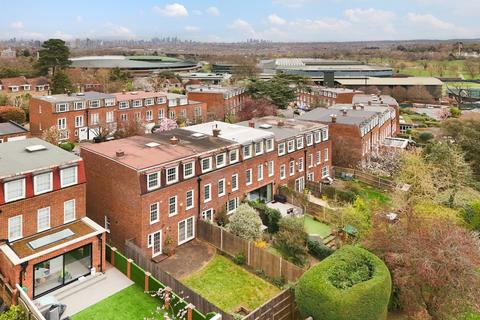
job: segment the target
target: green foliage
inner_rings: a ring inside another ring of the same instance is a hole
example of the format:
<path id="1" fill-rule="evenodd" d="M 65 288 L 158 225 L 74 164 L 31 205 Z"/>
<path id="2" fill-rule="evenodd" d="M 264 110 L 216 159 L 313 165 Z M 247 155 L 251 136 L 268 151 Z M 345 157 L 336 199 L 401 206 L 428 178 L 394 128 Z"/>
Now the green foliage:
<path id="1" fill-rule="evenodd" d="M 128 80 L 129 74 L 118 67 L 114 67 L 116 68 L 111 69 L 109 75 L 109 79 L 112 81 L 124 81 Z"/>
<path id="2" fill-rule="evenodd" d="M 387 319 L 387 308 L 391 291 L 391 278 L 388 269 L 380 259 L 371 253 L 361 248 L 350 246 L 345 246 L 306 272 L 300 279 L 295 290 L 296 302 L 303 319 L 311 315 L 314 319 L 329 320 L 340 320 Z"/>
<path id="3" fill-rule="evenodd" d="M 55 74 L 52 79 L 52 81 L 51 90 L 53 94 L 63 94 L 69 91 L 73 91 L 73 87 L 69 78 L 67 74 L 62 71 L 58 70 Z"/>
<path id="4" fill-rule="evenodd" d="M 424 131 L 426 132 L 421 132 L 419 135 L 419 139 L 423 142 L 427 142 L 434 138 L 434 135 L 430 132 Z"/>
<path id="5" fill-rule="evenodd" d="M 320 260 L 322 260 L 331 255 L 334 251 L 334 250 L 317 241 L 312 240 L 308 240 L 307 243 L 308 251 L 311 255 Z"/>
<path id="6" fill-rule="evenodd" d="M 346 203 L 353 203 L 355 200 L 357 196 L 356 192 L 349 190 L 341 190 L 331 186 L 323 186 L 322 189 L 322 193 L 331 199 Z"/>
<path id="7" fill-rule="evenodd" d="M 262 222 L 257 212 L 251 207 L 247 204 L 241 204 L 236 210 L 229 218 L 229 222 L 227 226 L 227 230 L 236 235 L 246 240 L 259 240 L 262 236 Z"/>
<path id="8" fill-rule="evenodd" d="M 47 75 L 50 69 L 51 69 L 54 76 L 58 70 L 63 70 L 71 64 L 69 57 L 70 52 L 68 47 L 64 41 L 60 39 L 49 39 L 42 44 L 42 48 L 39 52 L 39 58 L 35 66 L 36 69 L 43 75 Z"/>
<path id="9" fill-rule="evenodd" d="M 451 117 L 456 118 L 460 117 L 461 113 L 461 110 L 457 107 L 453 107 L 449 109 L 451 110 L 450 111 Z"/>
<path id="10" fill-rule="evenodd" d="M 248 201 L 248 204 L 259 212 L 262 223 L 269 229 L 267 229 L 270 234 L 274 234 L 274 233 L 278 232 L 279 228 L 278 224 L 281 218 L 281 214 L 278 210 L 270 208 L 264 203 L 260 201 Z"/>
<path id="11" fill-rule="evenodd" d="M 279 223 L 279 230 L 276 234 L 274 240 L 273 245 L 282 255 L 286 259 L 298 265 L 303 266 L 306 262 L 308 249 L 306 244 L 307 240 L 307 235 L 304 229 L 303 221 L 301 219 L 291 218 L 282 218 Z"/>
<path id="12" fill-rule="evenodd" d="M 353 204 L 343 209 L 344 219 L 344 224 L 353 226 L 357 231 L 356 236 L 357 240 L 362 239 L 368 234 L 371 229 L 372 225 L 372 213 L 366 205 L 365 201 L 361 198 L 357 198 Z"/>
<path id="13" fill-rule="evenodd" d="M 4 122 L 13 121 L 19 124 L 21 124 L 25 122 L 26 118 L 25 112 L 20 108 L 12 106 L 0 106 L 0 122 Z"/>
<path id="14" fill-rule="evenodd" d="M 3 313 L 0 313 L 0 320 L 25 320 L 27 319 L 27 315 L 23 309 L 19 306 L 17 305 L 14 305 L 10 306 L 9 310 Z"/>
<path id="15" fill-rule="evenodd" d="M 253 99 L 259 99 L 266 98 L 279 108 L 282 109 L 286 109 L 290 101 L 295 101 L 297 89 L 307 90 L 311 89 L 307 85 L 308 81 L 303 77 L 298 75 L 278 74 L 273 77 L 270 81 L 256 80 L 251 82 L 247 87 L 247 91 Z"/>
<path id="16" fill-rule="evenodd" d="M 236 255 L 235 256 L 233 259 L 234 262 L 239 265 L 244 265 L 246 261 L 246 258 L 244 254 L 240 252 Z"/>
<path id="17" fill-rule="evenodd" d="M 463 211 L 463 218 L 469 229 L 480 232 L 480 200 L 474 200 L 472 201 L 466 205 Z"/>
<path id="18" fill-rule="evenodd" d="M 65 150 L 71 152 L 75 148 L 75 144 L 71 142 L 64 142 L 66 143 L 62 143 L 58 146 Z"/>

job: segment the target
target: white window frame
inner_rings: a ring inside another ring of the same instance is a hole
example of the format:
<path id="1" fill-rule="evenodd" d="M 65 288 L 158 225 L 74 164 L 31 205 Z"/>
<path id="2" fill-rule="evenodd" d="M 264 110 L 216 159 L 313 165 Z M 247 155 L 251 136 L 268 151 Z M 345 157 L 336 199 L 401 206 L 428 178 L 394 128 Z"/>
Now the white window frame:
<path id="1" fill-rule="evenodd" d="M 329 175 L 329 166 L 325 166 L 323 167 L 322 168 L 322 173 L 321 171 L 322 175 L 322 179 L 328 177 Z M 326 170 L 326 175 L 324 172 L 325 168 Z"/>
<path id="2" fill-rule="evenodd" d="M 163 109 L 158 109 L 158 119 L 164 119 L 165 117 L 165 110 Z"/>
<path id="3" fill-rule="evenodd" d="M 194 200 L 195 202 L 194 195 L 194 189 L 193 189 L 186 191 L 186 197 L 185 204 L 186 208 L 184 209 L 188 210 L 191 209 L 195 207 L 195 205 Z M 188 199 L 191 198 L 191 205 L 188 205 Z M 191 197 L 188 195 L 191 194 Z"/>
<path id="4" fill-rule="evenodd" d="M 239 182 L 238 178 L 239 176 L 238 174 L 234 174 L 232 175 L 231 184 L 232 188 L 232 192 L 237 191 L 239 188 Z M 235 181 L 235 187 L 233 182 L 233 181 Z"/>
<path id="5" fill-rule="evenodd" d="M 320 143 L 321 141 L 321 131 L 315 131 L 314 133 L 314 137 L 315 143 Z"/>
<path id="6" fill-rule="evenodd" d="M 68 223 L 74 221 L 76 218 L 76 201 L 75 199 L 71 199 L 64 202 L 64 223 Z M 66 218 L 66 214 L 67 214 L 66 210 L 67 204 L 68 206 L 71 202 L 73 204 L 72 209 L 73 207 L 73 218 L 69 219 Z"/>
<path id="7" fill-rule="evenodd" d="M 128 109 L 129 107 L 129 101 L 120 101 L 118 102 L 119 108 L 120 109 Z"/>
<path id="8" fill-rule="evenodd" d="M 84 126 L 84 116 L 82 115 L 78 115 L 80 116 L 75 116 L 75 128 L 80 128 Z M 81 119 L 81 121 L 77 121 L 80 119 Z"/>
<path id="9" fill-rule="evenodd" d="M 212 200 L 212 185 L 210 182 L 209 184 L 205 184 L 203 188 L 203 198 L 204 198 L 203 202 L 206 203 Z M 208 189 L 208 197 L 207 199 L 207 194 L 206 189 Z"/>
<path id="10" fill-rule="evenodd" d="M 155 98 L 146 98 L 144 102 L 144 105 L 147 106 L 151 106 L 155 104 L 154 99 Z"/>
<path id="11" fill-rule="evenodd" d="M 4 182 L 4 190 L 5 196 L 4 194 L 5 202 L 10 202 L 21 199 L 24 199 L 26 195 L 26 191 L 25 178 L 20 178 L 22 179 L 17 179 L 6 182 Z M 22 185 L 22 193 L 20 196 L 13 198 L 8 198 L 9 186 L 9 184 L 13 182 L 18 182 L 16 181 L 21 181 Z"/>
<path id="12" fill-rule="evenodd" d="M 283 163 L 280 167 L 280 179 L 282 180 L 286 178 L 286 165 L 284 164 Z"/>
<path id="13" fill-rule="evenodd" d="M 105 107 L 109 107 L 114 106 L 116 102 L 115 99 L 116 98 L 105 98 L 104 101 L 104 105 Z"/>
<path id="14" fill-rule="evenodd" d="M 217 184 L 218 192 L 218 197 L 220 197 L 225 196 L 226 192 L 226 179 L 224 178 L 220 179 L 219 179 Z M 222 183 L 222 191 L 220 187 L 220 186 Z"/>
<path id="15" fill-rule="evenodd" d="M 329 132 L 328 128 L 322 130 L 322 135 L 323 141 L 327 141 L 329 138 Z"/>
<path id="16" fill-rule="evenodd" d="M 157 104 L 165 104 L 166 102 L 166 98 L 164 97 L 158 97 L 156 98 Z"/>
<path id="17" fill-rule="evenodd" d="M 114 113 L 113 111 L 109 111 L 107 112 L 106 113 L 106 123 L 110 123 L 114 122 Z"/>
<path id="18" fill-rule="evenodd" d="M 174 216 L 178 214 L 178 199 L 176 195 L 175 196 L 169 197 L 168 200 L 168 216 L 170 217 Z M 173 199 L 175 200 L 174 204 L 175 206 L 175 210 L 172 214 L 171 207 L 171 199 Z"/>
<path id="19" fill-rule="evenodd" d="M 76 185 L 78 182 L 78 166 L 74 166 L 70 167 L 64 168 L 60 170 L 60 180 L 61 188 L 70 187 L 68 186 Z M 75 178 L 73 182 L 68 184 L 65 184 L 64 181 L 64 174 L 65 170 L 71 170 L 69 169 L 74 169 L 74 176 Z"/>
<path id="20" fill-rule="evenodd" d="M 252 145 L 250 144 L 248 145 L 244 145 L 242 148 L 243 155 L 243 159 L 247 159 L 252 158 Z M 248 150 L 248 153 L 244 152 L 247 150 Z"/>
<path id="21" fill-rule="evenodd" d="M 75 101 L 74 103 L 73 101 L 74 108 L 72 109 L 77 110 L 81 110 L 85 109 L 85 105 L 84 101 Z"/>
<path id="22" fill-rule="evenodd" d="M 299 172 L 303 172 L 304 168 L 304 158 L 302 157 L 301 156 L 298 160 L 298 170 Z"/>
<path id="23" fill-rule="evenodd" d="M 288 153 L 294 152 L 295 150 L 295 140 L 290 140 L 288 141 L 287 142 L 287 149 Z"/>
<path id="24" fill-rule="evenodd" d="M 202 173 L 208 172 L 212 170 L 212 157 L 205 157 L 207 158 L 203 158 L 199 161 L 201 161 L 201 165 Z M 208 168 L 204 169 L 204 161 L 208 161 Z"/>
<path id="25" fill-rule="evenodd" d="M 154 172 L 146 174 L 147 188 L 148 191 L 154 190 L 160 188 L 161 184 L 160 179 L 160 172 L 156 171 L 158 172 Z M 154 179 L 149 178 L 154 175 L 156 175 L 157 183 L 156 185 L 152 186 L 150 186 L 150 181 Z"/>
<path id="26" fill-rule="evenodd" d="M 160 206 L 159 202 L 154 202 L 149 205 L 149 215 L 150 225 L 159 222 L 160 218 Z M 156 217 L 156 218 L 152 220 L 152 213 L 155 213 Z M 156 208 L 155 210 L 151 210 L 154 208 Z M 156 211 L 156 212 L 153 211 L 157 210 Z"/>
<path id="27" fill-rule="evenodd" d="M 195 163 L 193 160 L 192 162 L 184 163 L 183 166 L 183 177 L 184 179 L 188 179 L 194 176 L 195 176 Z M 191 174 L 187 175 L 186 172 L 186 166 L 189 165 L 191 166 Z"/>
<path id="28" fill-rule="evenodd" d="M 253 170 L 250 168 L 245 171 L 246 180 L 246 184 L 247 186 L 252 184 L 253 182 Z"/>
<path id="29" fill-rule="evenodd" d="M 201 218 L 202 216 L 202 220 L 209 221 L 213 221 L 214 215 L 213 207 L 208 209 L 202 211 L 202 213 Z M 208 218 L 208 215 L 210 215 L 210 218 Z"/>
<path id="30" fill-rule="evenodd" d="M 89 108 L 99 108 L 101 105 L 100 100 L 90 100 L 89 103 Z"/>
<path id="31" fill-rule="evenodd" d="M 152 110 L 148 110 L 146 111 L 146 115 L 145 117 L 146 121 L 152 121 L 153 119 L 153 112 Z"/>
<path id="32" fill-rule="evenodd" d="M 289 163 L 289 175 L 292 176 L 295 174 L 295 161 L 293 160 L 292 159 Z"/>
<path id="33" fill-rule="evenodd" d="M 142 106 L 142 100 L 136 99 L 138 100 L 132 100 L 132 104 L 131 104 L 133 108 L 143 107 Z"/>
<path id="34" fill-rule="evenodd" d="M 50 207 L 43 207 L 45 208 L 41 208 L 37 209 L 37 232 L 41 232 L 50 229 L 51 216 L 50 213 Z M 40 216 L 41 213 L 46 213 L 46 218 L 47 222 L 46 226 L 40 227 L 40 218 L 45 218 Z"/>
<path id="35" fill-rule="evenodd" d="M 215 156 L 216 164 L 216 168 L 218 168 L 225 167 L 227 163 L 226 159 L 226 155 L 228 155 L 225 153 L 220 153 L 222 154 L 218 154 Z M 223 161 L 219 163 L 219 157 L 220 155 L 220 158 L 223 158 Z"/>
<path id="36" fill-rule="evenodd" d="M 266 139 L 265 144 L 265 146 L 266 152 L 270 152 L 274 150 L 274 139 L 272 138 L 268 138 L 270 139 Z"/>
<path id="37" fill-rule="evenodd" d="M 256 157 L 258 155 L 260 155 L 264 153 L 264 149 L 263 140 L 258 142 L 255 142 L 254 146 L 255 152 Z"/>
<path id="38" fill-rule="evenodd" d="M 299 137 L 296 138 L 297 150 L 303 149 L 304 145 L 304 141 L 303 136 Z"/>
<path id="39" fill-rule="evenodd" d="M 268 176 L 271 177 L 274 175 L 274 162 L 275 161 L 271 160 L 269 161 L 268 162 Z"/>
<path id="40" fill-rule="evenodd" d="M 257 181 L 262 181 L 264 177 L 263 170 L 263 164 L 259 164 L 257 167 Z"/>
<path id="41" fill-rule="evenodd" d="M 57 113 L 64 112 L 68 112 L 69 110 L 69 108 L 68 103 L 58 103 L 55 105 L 55 109 Z"/>
<path id="42" fill-rule="evenodd" d="M 175 167 L 169 167 L 165 169 L 165 173 L 166 183 L 168 185 L 175 183 L 179 181 L 178 166 L 173 166 Z M 173 176 L 175 177 L 172 180 L 170 177 L 171 174 L 169 172 L 170 170 L 174 170 Z"/>
<path id="43" fill-rule="evenodd" d="M 321 151 L 316 151 L 316 163 L 318 166 L 321 162 Z"/>
<path id="44" fill-rule="evenodd" d="M 312 153 L 311 152 L 308 156 L 308 167 L 311 168 L 314 166 L 314 157 Z"/>
<path id="45" fill-rule="evenodd" d="M 306 137 L 306 145 L 309 146 L 313 145 L 313 134 L 311 133 L 307 134 L 306 133 L 305 139 Z"/>
<path id="46" fill-rule="evenodd" d="M 229 162 L 230 164 L 237 163 L 239 160 L 239 149 L 234 149 L 236 150 L 230 150 L 229 153 Z M 236 155 L 235 156 L 234 160 L 232 160 L 232 155 Z"/>
<path id="47" fill-rule="evenodd" d="M 8 220 L 8 227 L 7 234 L 9 242 L 10 242 L 23 238 L 23 215 L 18 215 L 16 216 L 10 217 Z M 15 237 L 11 237 L 11 235 L 12 223 L 13 219 L 19 219 L 19 224 L 20 226 L 19 231 L 19 235 Z"/>
<path id="48" fill-rule="evenodd" d="M 284 141 L 283 143 L 279 143 L 277 146 L 278 154 L 280 156 L 282 156 L 286 154 L 286 146 Z"/>
<path id="49" fill-rule="evenodd" d="M 58 130 L 65 130 L 67 128 L 66 119 L 67 118 L 58 118 L 57 121 L 57 126 Z"/>
<path id="50" fill-rule="evenodd" d="M 193 216 L 186 219 L 182 220 L 178 222 L 178 245 L 180 245 L 192 240 L 195 238 L 195 216 Z M 185 239 L 181 241 L 180 240 L 180 235 L 181 237 L 180 230 L 180 225 L 181 223 L 185 223 Z M 188 220 L 191 220 L 189 219 L 193 219 L 192 224 L 192 235 L 191 237 L 187 237 L 188 229 L 187 231 Z"/>
<path id="51" fill-rule="evenodd" d="M 33 176 L 34 191 L 34 195 L 38 195 L 42 194 L 47 193 L 53 190 L 53 172 L 47 172 L 45 173 L 37 174 Z M 47 189 L 43 190 L 38 190 L 37 183 L 38 185 L 38 179 L 43 176 L 47 176 L 48 174 L 49 178 L 49 186 Z"/>
<path id="52" fill-rule="evenodd" d="M 228 200 L 226 204 L 226 208 L 227 214 L 231 214 L 235 212 L 238 207 L 239 202 L 239 198 L 237 197 L 236 197 Z M 229 206 L 231 201 L 234 201 L 234 208 L 230 210 L 230 208 Z"/>
<path id="53" fill-rule="evenodd" d="M 329 158 L 329 150 L 330 149 L 326 148 L 324 150 L 324 162 L 327 162 Z"/>

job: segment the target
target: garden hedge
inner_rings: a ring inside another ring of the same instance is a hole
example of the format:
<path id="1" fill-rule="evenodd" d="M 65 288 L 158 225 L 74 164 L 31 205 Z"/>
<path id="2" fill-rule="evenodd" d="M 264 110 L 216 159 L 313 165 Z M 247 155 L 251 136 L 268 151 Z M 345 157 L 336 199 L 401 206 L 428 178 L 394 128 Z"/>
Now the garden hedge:
<path id="1" fill-rule="evenodd" d="M 392 286 L 390 273 L 382 260 L 366 250 L 352 246 L 344 246 L 305 273 L 300 279 L 295 289 L 295 296 L 302 319 L 312 315 L 314 320 L 362 320 L 366 319 L 377 320 L 383 320 L 387 318 L 387 309 L 391 293 Z"/>

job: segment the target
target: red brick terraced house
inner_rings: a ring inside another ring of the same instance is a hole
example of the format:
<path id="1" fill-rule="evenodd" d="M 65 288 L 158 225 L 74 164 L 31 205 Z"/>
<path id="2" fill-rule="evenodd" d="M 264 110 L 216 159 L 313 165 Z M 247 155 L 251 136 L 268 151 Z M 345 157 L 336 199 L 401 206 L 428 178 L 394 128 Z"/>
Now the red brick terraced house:
<path id="1" fill-rule="evenodd" d="M 354 105 L 343 106 L 331 107 L 330 109 L 318 108 L 303 114 L 298 117 L 299 120 L 311 121 L 328 125 L 333 148 L 332 160 L 334 165 L 348 167 L 355 167 L 360 163 L 368 158 L 372 154 L 378 151 L 384 139 L 392 136 L 395 125 L 395 112 L 393 108 L 386 107 L 382 110 L 368 111 Z"/>
<path id="2" fill-rule="evenodd" d="M 297 192 L 302 192 L 305 187 L 306 181 L 311 181 L 320 182 L 330 176 L 332 173 L 331 161 L 332 157 L 332 150 L 327 125 L 295 119 L 287 119 L 273 116 L 261 117 L 238 123 L 241 125 L 273 132 L 275 136 L 275 147 L 278 157 L 274 162 L 277 169 L 274 173 L 277 185 L 287 184 L 288 181 L 292 181 L 294 187 Z"/>
<path id="3" fill-rule="evenodd" d="M 57 126 L 60 136 L 60 140 L 80 141 L 91 140 L 99 134 L 102 128 L 106 128 L 112 133 L 121 126 L 131 121 L 138 121 L 144 124 L 147 133 L 165 117 L 176 119 L 180 117 L 192 123 L 203 122 L 206 118 L 206 104 L 187 100 L 186 96 L 168 93 L 137 91 L 108 94 L 91 91 L 87 92 L 37 97 L 30 99 L 30 127 L 33 136 L 41 136 L 43 132 L 53 126 Z"/>
<path id="4" fill-rule="evenodd" d="M 213 220 L 223 212 L 231 215 L 244 198 L 271 201 L 277 187 L 291 179 L 305 176 L 306 170 L 295 164 L 295 173 L 284 180 L 279 178 L 280 171 L 274 133 L 264 129 L 215 121 L 164 132 L 95 144 L 82 145 L 81 154 L 85 162 L 87 177 L 91 182 L 87 187 L 89 217 L 100 223 L 104 223 L 109 230 L 112 243 L 119 248 L 123 248 L 125 240 L 131 239 L 155 259 L 164 253 L 195 238 L 195 219 Z M 310 148 L 305 145 L 294 150 L 304 158 L 303 148 Z M 326 127 L 312 125 L 313 128 Z M 296 137 L 302 135 L 297 131 Z"/>
<path id="5" fill-rule="evenodd" d="M 400 108 L 398 103 L 396 99 L 389 95 L 361 94 L 354 94 L 353 98 L 351 103 L 358 105 L 362 105 L 366 107 L 373 107 L 378 106 L 383 107 L 387 106 L 391 107 L 395 109 L 396 115 L 397 127 L 395 131 L 398 133 L 400 132 L 400 121 L 399 123 L 400 115 Z"/>
<path id="6" fill-rule="evenodd" d="M 101 273 L 105 267 L 105 230 L 86 216 L 85 203 L 86 184 L 83 160 L 77 156 L 37 138 L 23 140 L 0 144 L 0 240 L 0 272 L 12 287 L 18 284 L 23 288 L 30 298 L 36 298 L 56 290 L 96 271 Z"/>
<path id="7" fill-rule="evenodd" d="M 189 99 L 206 103 L 207 105 L 208 120 L 218 120 L 222 121 L 226 119 L 227 116 L 234 115 L 240 111 L 247 95 L 245 88 L 241 87 L 214 85 L 206 85 L 200 84 L 198 85 L 190 85 L 186 86 L 186 91 Z"/>
<path id="8" fill-rule="evenodd" d="M 352 100 L 355 95 L 363 92 L 358 90 L 342 88 L 334 88 L 319 86 L 310 86 L 311 91 L 306 90 L 297 92 L 297 97 L 296 102 L 298 106 L 305 106 L 313 108 L 320 107 L 327 107 L 331 106 L 335 104 L 343 104 L 352 103 Z"/>
<path id="9" fill-rule="evenodd" d="M 48 79 L 44 77 L 39 77 L 27 79 L 25 76 L 19 76 L 21 77 L 6 78 L 0 79 L 0 90 L 9 93 L 34 92 L 41 92 L 48 91 L 50 87 Z"/>

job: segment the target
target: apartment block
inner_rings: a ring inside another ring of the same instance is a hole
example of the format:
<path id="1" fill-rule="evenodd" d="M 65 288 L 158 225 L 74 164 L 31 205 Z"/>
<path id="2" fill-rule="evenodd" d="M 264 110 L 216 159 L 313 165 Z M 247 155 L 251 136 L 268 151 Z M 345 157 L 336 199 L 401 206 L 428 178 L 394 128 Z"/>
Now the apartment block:
<path id="1" fill-rule="evenodd" d="M 297 97 L 296 101 L 297 105 L 302 106 L 307 106 L 312 108 L 321 107 L 327 107 L 331 106 L 335 104 L 345 104 L 352 103 L 353 97 L 358 94 L 363 92 L 358 90 L 342 88 L 334 88 L 319 86 L 310 86 L 310 91 L 306 90 L 299 90 L 297 93 Z"/>
<path id="2" fill-rule="evenodd" d="M 326 176 L 331 167 L 330 146 L 327 126 L 307 123 L 304 128 L 290 129 L 295 150 L 288 150 L 279 157 L 277 147 L 277 134 L 268 129 L 214 121 L 158 133 L 95 144 L 82 145 L 81 154 L 85 162 L 87 179 L 92 182 L 87 187 L 89 217 L 105 226 L 109 230 L 112 243 L 122 249 L 126 240 L 132 240 L 155 259 L 160 259 L 166 252 L 195 238 L 195 219 L 214 220 L 223 213 L 232 214 L 243 199 L 272 201 L 277 188 L 292 181 L 298 191 L 303 190 L 307 177 L 317 181 Z M 322 165 L 310 166 L 309 160 L 316 150 L 324 152 Z M 278 162 L 281 157 L 285 163 L 294 161 L 294 166 L 285 177 L 280 178 L 281 170 L 286 169 Z"/>
<path id="3" fill-rule="evenodd" d="M 214 85 L 206 85 L 201 84 L 197 85 L 187 85 L 186 88 L 187 94 L 189 99 L 206 103 L 207 105 L 208 120 L 217 120 L 224 121 L 228 115 L 234 115 L 241 110 L 244 101 L 247 95 L 245 89 L 241 87 Z"/>
<path id="4" fill-rule="evenodd" d="M 396 122 L 395 109 L 388 107 L 384 107 L 383 109 L 367 110 L 365 106 L 349 105 L 338 105 L 328 109 L 318 108 L 299 116 L 297 119 L 319 123 L 328 124 L 332 143 L 333 152 L 332 156 L 333 164 L 338 166 L 355 167 L 362 161 L 367 159 L 370 155 L 378 151 L 386 137 L 396 136 Z"/>
<path id="5" fill-rule="evenodd" d="M 194 123 L 204 121 L 206 117 L 206 104 L 198 102 L 189 101 L 186 96 L 168 93 L 137 91 L 109 94 L 90 91 L 86 92 L 37 97 L 30 99 L 30 126 L 32 135 L 41 136 L 43 132 L 53 126 L 58 127 L 60 140 L 80 141 L 91 140 L 100 134 L 101 129 L 106 128 L 112 133 L 123 125 L 133 121 L 137 121 L 143 124 L 147 133 L 164 118 L 176 119 L 181 118 L 186 121 Z"/>
<path id="6" fill-rule="evenodd" d="M 81 158 L 60 148 L 37 138 L 23 140 L 0 144 L 0 240 L 0 268 L 0 272 L 12 286 L 19 284 L 31 298 L 36 298 L 60 288 L 96 271 L 103 271 L 105 267 L 105 230 L 86 216 L 86 185 L 84 164 Z"/>

